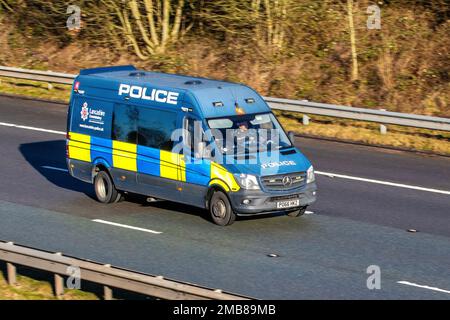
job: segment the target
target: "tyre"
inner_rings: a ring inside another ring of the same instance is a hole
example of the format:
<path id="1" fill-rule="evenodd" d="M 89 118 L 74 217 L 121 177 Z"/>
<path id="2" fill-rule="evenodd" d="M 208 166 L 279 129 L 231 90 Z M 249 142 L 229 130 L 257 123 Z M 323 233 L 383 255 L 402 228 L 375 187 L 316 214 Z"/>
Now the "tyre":
<path id="1" fill-rule="evenodd" d="M 115 187 L 113 181 L 110 176 L 106 171 L 101 171 L 94 177 L 94 188 L 96 196 L 99 202 L 107 204 L 110 203 L 118 202 L 121 200 L 122 196 Z"/>
<path id="2" fill-rule="evenodd" d="M 286 214 L 289 216 L 292 217 L 298 217 L 304 215 L 306 211 L 307 207 L 308 206 L 303 206 L 305 207 L 300 207 L 299 209 L 292 211 Z"/>
<path id="3" fill-rule="evenodd" d="M 236 214 L 234 213 L 230 203 L 227 196 L 221 191 L 215 191 L 211 198 L 210 203 L 209 209 L 212 221 L 216 224 L 221 226 L 225 226 L 230 225 L 234 222 L 236 218 Z"/>

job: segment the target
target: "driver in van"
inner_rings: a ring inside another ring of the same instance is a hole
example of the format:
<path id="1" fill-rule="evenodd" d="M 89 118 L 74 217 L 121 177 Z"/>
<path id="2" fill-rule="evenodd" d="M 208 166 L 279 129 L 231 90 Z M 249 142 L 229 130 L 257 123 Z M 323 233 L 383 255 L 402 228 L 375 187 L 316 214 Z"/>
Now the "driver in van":
<path id="1" fill-rule="evenodd" d="M 240 132 L 246 132 L 248 130 L 248 126 L 247 122 L 241 122 L 243 123 L 239 123 L 238 125 Z"/>
<path id="2" fill-rule="evenodd" d="M 238 144 L 242 144 L 241 145 L 245 144 L 245 141 L 248 140 L 248 143 L 252 144 L 256 142 L 255 132 L 253 132 L 257 130 L 249 130 L 249 126 L 247 121 L 236 124 L 238 125 L 238 129 L 236 129 L 235 134 Z"/>

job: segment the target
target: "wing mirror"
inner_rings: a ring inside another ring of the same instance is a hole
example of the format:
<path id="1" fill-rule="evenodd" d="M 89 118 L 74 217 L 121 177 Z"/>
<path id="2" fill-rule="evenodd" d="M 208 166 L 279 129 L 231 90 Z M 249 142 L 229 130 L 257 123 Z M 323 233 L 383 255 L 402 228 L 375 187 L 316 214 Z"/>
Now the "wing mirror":
<path id="1" fill-rule="evenodd" d="M 295 133 L 293 131 L 289 131 L 288 133 L 288 137 L 292 144 L 294 145 L 295 143 Z"/>

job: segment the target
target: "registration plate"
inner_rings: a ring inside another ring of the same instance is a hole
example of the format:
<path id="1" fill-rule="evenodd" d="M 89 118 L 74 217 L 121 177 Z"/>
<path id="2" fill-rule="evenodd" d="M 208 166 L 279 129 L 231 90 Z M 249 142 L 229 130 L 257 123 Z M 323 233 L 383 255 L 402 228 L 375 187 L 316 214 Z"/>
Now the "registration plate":
<path id="1" fill-rule="evenodd" d="M 277 202 L 277 209 L 282 209 L 294 207 L 299 206 L 300 202 L 300 200 L 298 199 L 294 200 L 283 201 Z"/>

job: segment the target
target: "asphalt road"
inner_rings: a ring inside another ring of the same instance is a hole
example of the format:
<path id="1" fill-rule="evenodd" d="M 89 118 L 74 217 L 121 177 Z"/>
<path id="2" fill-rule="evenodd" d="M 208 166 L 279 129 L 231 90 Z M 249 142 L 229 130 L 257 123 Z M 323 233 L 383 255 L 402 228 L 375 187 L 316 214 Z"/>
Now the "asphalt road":
<path id="1" fill-rule="evenodd" d="M 0 177 L 0 239 L 132 269 L 260 298 L 286 299 L 341 298 L 372 299 L 450 299 L 450 167 L 450 159 L 326 141 L 298 138 L 298 145 L 319 171 L 343 176 L 318 175 L 319 199 L 309 210 L 314 213 L 298 218 L 275 216 L 241 219 L 229 227 L 221 228 L 207 221 L 203 210 L 167 202 L 148 204 L 138 198 L 107 206 L 97 203 L 93 198 L 92 186 L 71 178 L 65 170 L 65 155 L 66 107 L 62 105 L 4 97 L 0 97 L 0 142 L 1 154 Z M 375 264 L 381 269 L 381 290 L 368 290 L 366 268 Z M 118 223 L 124 226 L 107 225 L 101 221 Z M 372 181 L 391 182 L 396 185 L 385 185 Z M 420 231 L 414 234 L 405 231 L 412 228 Z M 144 230 L 129 229 L 125 226 L 139 227 Z M 273 253 L 280 257 L 268 257 Z M 57 131 L 46 132 L 40 129 Z"/>

